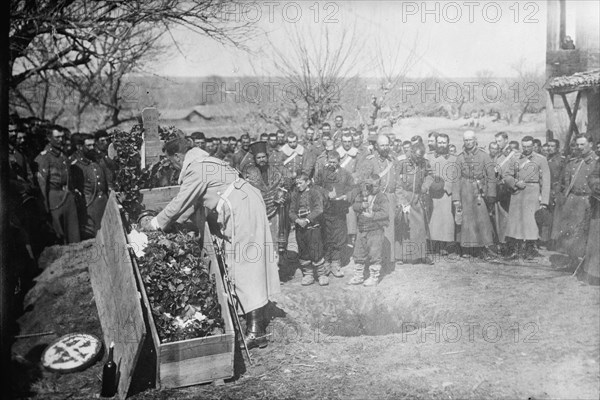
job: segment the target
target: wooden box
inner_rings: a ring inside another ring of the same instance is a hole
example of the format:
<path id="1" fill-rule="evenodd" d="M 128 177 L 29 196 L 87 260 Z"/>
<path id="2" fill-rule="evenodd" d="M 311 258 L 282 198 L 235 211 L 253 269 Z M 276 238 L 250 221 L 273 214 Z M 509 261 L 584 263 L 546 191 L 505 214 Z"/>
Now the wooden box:
<path id="1" fill-rule="evenodd" d="M 225 326 L 225 334 L 162 344 L 157 333 L 146 291 L 142 281 L 136 258 L 130 253 L 115 194 L 111 193 L 96 240 L 99 255 L 90 261 L 90 276 L 105 343 L 115 342 L 115 355 L 119 370 L 119 384 L 117 397 L 122 399 L 150 388 L 175 388 L 232 378 L 235 343 L 235 331 L 212 243 L 206 243 L 205 250 L 210 270 L 215 277 L 218 300 Z M 173 193 L 165 189 L 164 193 Z"/>
<path id="2" fill-rule="evenodd" d="M 137 263 L 134 258 L 134 267 L 136 278 L 140 284 L 142 301 L 146 319 L 150 322 L 148 328 L 153 344 L 156 356 L 156 367 L 157 387 L 166 388 L 174 388 L 227 379 L 233 377 L 233 367 L 235 343 L 235 333 L 227 299 L 224 294 L 223 284 L 219 276 L 218 267 L 214 254 L 208 251 L 211 273 L 215 274 L 218 299 L 225 325 L 225 334 L 168 343 L 161 343 L 153 319 L 147 294 L 142 282 Z"/>
<path id="3" fill-rule="evenodd" d="M 137 264 L 134 259 L 134 268 L 137 280 L 141 289 L 141 295 L 147 319 L 151 322 L 148 327 L 156 352 L 156 376 L 161 388 L 174 388 L 227 379 L 233 377 L 233 368 L 235 344 L 235 332 L 230 311 L 220 275 L 219 269 L 214 250 L 210 241 L 205 241 L 205 253 L 208 257 L 210 271 L 215 277 L 218 299 L 225 325 L 225 334 L 168 343 L 160 343 L 151 312 L 147 294 L 143 285 Z M 168 187 L 143 190 L 143 203 L 147 209 L 160 210 L 173 198 L 178 194 L 179 186 Z M 209 228 L 205 227 L 204 237 L 210 237 Z"/>

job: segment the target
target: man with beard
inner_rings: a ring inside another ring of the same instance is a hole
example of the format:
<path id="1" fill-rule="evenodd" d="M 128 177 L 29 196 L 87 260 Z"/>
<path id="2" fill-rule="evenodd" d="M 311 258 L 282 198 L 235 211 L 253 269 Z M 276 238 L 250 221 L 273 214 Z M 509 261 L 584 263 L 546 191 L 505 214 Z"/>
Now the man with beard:
<path id="1" fill-rule="evenodd" d="M 384 235 L 386 240 L 383 246 L 383 259 L 385 263 L 395 263 L 395 225 L 394 221 L 395 217 L 396 201 L 395 193 L 396 189 L 396 172 L 395 163 L 390 154 L 390 149 L 389 138 L 384 135 L 379 135 L 376 141 L 375 148 L 375 153 L 367 156 L 359 172 L 361 184 L 367 182 L 374 174 L 380 176 L 380 191 L 387 197 L 389 205 L 389 224 L 384 231 Z"/>
<path id="2" fill-rule="evenodd" d="M 324 122 L 321 127 L 321 136 L 326 135 L 331 139 L 331 133 L 332 135 L 330 123 Z"/>
<path id="3" fill-rule="evenodd" d="M 358 148 L 353 146 L 353 138 L 349 130 L 348 132 L 342 135 L 341 141 L 341 145 L 336 149 L 340 156 L 340 167 L 344 169 L 350 173 L 355 183 L 359 180 L 358 171 L 359 153 Z M 353 208 L 353 200 L 355 199 L 350 198 L 349 201 L 348 213 L 346 215 L 346 222 L 348 234 L 348 246 L 352 248 L 357 234 L 357 218 Z"/>
<path id="4" fill-rule="evenodd" d="M 562 172 L 566 164 L 566 158 L 560 154 L 560 141 L 556 139 L 552 139 L 547 142 L 548 150 L 547 160 L 550 172 L 551 189 L 550 194 L 550 199 L 548 205 L 548 209 L 551 215 L 554 215 L 556 195 L 559 190 L 560 192 L 560 181 Z M 540 239 L 542 242 L 546 242 L 550 241 L 551 237 L 553 222 L 553 218 L 551 218 L 549 224 L 542 226 L 540 234 Z M 549 250 L 553 248 L 553 244 L 551 242 L 547 244 Z"/>
<path id="5" fill-rule="evenodd" d="M 238 172 L 221 160 L 209 156 L 199 148 L 190 148 L 188 141 L 182 138 L 177 138 L 165 143 L 164 151 L 172 164 L 182 171 L 179 180 L 181 186 L 178 195 L 155 217 L 142 219 L 140 225 L 145 230 L 164 229 L 194 208 L 202 210 L 205 208 L 217 214 L 218 227 L 224 248 L 223 253 L 240 305 L 236 312 L 246 316 L 246 329 L 245 336 L 248 347 L 264 347 L 268 344 L 265 328 L 264 307 L 273 296 L 281 291 L 273 247 L 273 241 L 265 212 L 265 205 L 259 190 L 240 178 Z M 249 249 L 255 249 L 250 258 L 246 253 Z"/>
<path id="6" fill-rule="evenodd" d="M 312 178 L 314 174 L 314 169 L 317 158 L 324 150 L 323 145 L 320 140 L 320 136 L 317 136 L 315 128 L 312 126 L 308 126 L 305 132 L 306 148 L 306 153 L 304 162 L 305 164 L 304 169 L 308 176 Z"/>
<path id="7" fill-rule="evenodd" d="M 52 224 L 58 239 L 64 244 L 73 243 L 80 241 L 79 225 L 75 197 L 71 190 L 72 183 L 70 177 L 68 159 L 64 152 L 65 133 L 58 125 L 48 127 L 47 136 L 49 143 L 46 147 L 36 158 L 38 183 L 43 197 L 45 210 L 52 216 Z"/>
<path id="8" fill-rule="evenodd" d="M 76 152 L 72 155 L 71 168 L 71 174 L 73 178 L 73 186 L 80 196 L 80 211 L 78 215 L 80 230 L 80 234 L 82 239 L 94 238 L 100 227 L 103 214 L 108 198 L 109 187 L 103 169 L 95 162 L 96 154 L 94 147 L 95 140 L 93 136 L 88 134 L 82 134 L 77 137 L 73 135 L 72 140 L 77 148 Z"/>
<path id="9" fill-rule="evenodd" d="M 462 211 L 461 245 L 463 249 L 479 249 L 480 256 L 485 260 L 491 259 L 492 255 L 489 248 L 493 243 L 493 228 L 490 220 L 488 208 L 494 207 L 496 193 L 496 181 L 494 164 L 488 154 L 479 148 L 473 131 L 467 131 L 463 134 L 464 150 L 457 156 L 456 165 L 459 176 L 453 183 L 452 192 L 452 198 L 456 209 Z M 469 257 L 466 253 L 462 257 Z"/>
<path id="10" fill-rule="evenodd" d="M 426 158 L 429 159 L 435 155 L 436 145 L 436 141 L 439 134 L 438 132 L 434 131 L 433 131 L 428 134 L 428 150 L 426 153 Z"/>
<path id="11" fill-rule="evenodd" d="M 279 151 L 279 147 L 277 133 L 270 133 L 269 135 L 267 151 L 268 153 L 268 161 L 269 165 L 277 166 L 281 166 L 283 162 L 283 154 Z"/>
<path id="12" fill-rule="evenodd" d="M 337 147 L 341 141 L 341 138 L 344 130 L 343 123 L 343 118 L 341 115 L 337 115 L 334 120 L 334 124 L 335 126 L 334 131 L 332 135 L 332 139 Z"/>
<path id="13" fill-rule="evenodd" d="M 488 152 L 490 156 L 492 159 L 493 161 L 500 153 L 500 148 L 497 142 L 493 141 L 495 142 L 491 142 L 488 147 Z"/>
<path id="14" fill-rule="evenodd" d="M 495 142 L 499 149 L 498 153 L 491 159 L 495 163 L 496 187 L 496 202 L 494 206 L 494 220 L 498 236 L 498 240 L 501 252 L 506 254 L 512 252 L 508 247 L 506 239 L 506 229 L 508 221 L 510 203 L 511 199 L 511 190 L 502 177 L 507 173 L 511 160 L 515 159 L 519 157 L 519 153 L 510 146 L 507 132 L 499 132 L 495 134 Z"/>
<path id="15" fill-rule="evenodd" d="M 287 142 L 286 138 L 286 134 L 284 130 L 283 129 L 279 129 L 276 131 L 277 143 L 277 149 L 280 150 Z"/>
<path id="16" fill-rule="evenodd" d="M 286 232 L 280 232 L 280 218 L 287 218 L 287 215 L 280 215 L 279 211 L 279 206 L 287 201 L 285 192 L 291 190 L 292 182 L 285 169 L 281 166 L 277 165 L 272 165 L 269 163 L 267 145 L 265 142 L 255 142 L 250 145 L 250 152 L 254 157 L 254 164 L 246 168 L 244 178 L 261 192 L 265 204 L 267 217 L 269 222 L 272 237 L 274 241 L 282 241 L 281 245 L 287 242 L 287 236 Z"/>
<path id="17" fill-rule="evenodd" d="M 334 277 L 343 277 L 344 275 L 341 269 L 341 252 L 347 241 L 348 233 L 346 219 L 354 185 L 354 181 L 350 172 L 340 167 L 340 156 L 338 152 L 334 150 L 327 153 L 327 162 L 323 169 L 319 170 L 315 175 L 314 183 L 324 189 L 327 195 L 328 201 L 323 213 L 324 219 L 325 259 L 325 267 Z"/>
<path id="18" fill-rule="evenodd" d="M 289 132 L 287 135 L 287 142 L 280 150 L 283 155 L 283 160 L 282 165 L 287 171 L 287 175 L 293 180 L 302 173 L 306 171 L 304 170 L 305 164 L 305 147 L 298 143 L 298 136 L 293 132 Z"/>
<path id="19" fill-rule="evenodd" d="M 453 214 L 452 197 L 452 190 L 453 182 L 458 176 L 458 172 L 456 169 L 456 156 L 449 154 L 449 136 L 441 132 L 436 139 L 436 151 L 429 161 L 431 165 L 433 178 L 436 185 L 432 185 L 429 192 L 433 202 L 431 217 L 429 223 L 430 239 L 433 243 L 433 247 L 439 249 L 440 254 L 444 256 L 448 254 L 448 246 L 456 241 L 455 222 Z M 438 182 L 443 184 L 437 186 Z"/>
<path id="20" fill-rule="evenodd" d="M 233 161 L 234 167 L 238 169 L 243 174 L 246 168 L 253 163 L 253 157 L 249 150 L 251 140 L 249 134 L 243 134 L 240 139 L 241 141 L 241 149 L 233 155 Z"/>
<path id="21" fill-rule="evenodd" d="M 590 137 L 583 134 L 578 136 L 575 141 L 578 149 L 578 157 L 570 159 L 566 165 L 556 195 L 556 203 L 552 233 L 552 240 L 556 240 L 556 250 L 568 254 L 574 264 L 579 257 L 583 257 L 585 249 L 585 228 L 590 215 L 590 200 L 591 190 L 587 183 L 588 178 L 594 169 L 598 156 L 592 151 L 593 143 Z"/>
<path id="22" fill-rule="evenodd" d="M 534 151 L 534 139 L 530 136 L 526 136 L 521 140 L 522 150 L 520 156 L 513 158 L 508 164 L 508 168 L 502 177 L 512 191 L 506 229 L 506 236 L 516 240 L 516 246 L 508 259 L 517 259 L 521 253 L 527 259 L 532 259 L 535 255 L 534 244 L 539 238 L 539 231 L 534 214 L 541 208 L 546 208 L 549 202 L 550 190 L 550 172 L 546 158 Z"/>
<path id="23" fill-rule="evenodd" d="M 427 255 L 427 227 L 426 210 L 424 204 L 426 195 L 433 180 L 429 163 L 425 157 L 425 146 L 421 143 L 417 143 L 412 146 L 411 156 L 398 162 L 396 169 L 396 187 L 395 191 L 399 218 L 396 230 L 396 238 L 401 245 L 396 255 L 398 263 L 408 262 L 430 264 L 434 263 Z"/>

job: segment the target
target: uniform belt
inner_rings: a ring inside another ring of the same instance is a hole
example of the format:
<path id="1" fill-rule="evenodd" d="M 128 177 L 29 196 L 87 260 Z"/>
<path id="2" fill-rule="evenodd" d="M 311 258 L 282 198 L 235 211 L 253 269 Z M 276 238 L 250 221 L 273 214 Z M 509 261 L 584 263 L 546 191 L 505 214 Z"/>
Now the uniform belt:
<path id="1" fill-rule="evenodd" d="M 58 191 L 68 191 L 68 187 L 67 185 L 59 186 L 54 185 L 50 185 L 50 186 L 49 190 Z"/>
<path id="2" fill-rule="evenodd" d="M 474 178 L 466 176 L 462 176 L 462 178 L 473 183 L 475 183 L 475 182 L 483 179 L 483 176 L 479 178 Z"/>

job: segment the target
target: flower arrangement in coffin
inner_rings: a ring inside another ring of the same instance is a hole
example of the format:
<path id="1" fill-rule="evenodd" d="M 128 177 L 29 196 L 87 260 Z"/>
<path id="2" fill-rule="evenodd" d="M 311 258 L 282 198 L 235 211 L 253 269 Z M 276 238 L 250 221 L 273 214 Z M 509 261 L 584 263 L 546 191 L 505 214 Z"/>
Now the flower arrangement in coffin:
<path id="1" fill-rule="evenodd" d="M 222 334 L 224 333 L 224 322 L 221 315 L 214 278 L 209 272 L 208 261 L 194 233 L 185 231 L 175 233 L 147 232 L 148 244 L 139 260 L 139 269 L 145 286 L 159 338 L 164 343 Z"/>

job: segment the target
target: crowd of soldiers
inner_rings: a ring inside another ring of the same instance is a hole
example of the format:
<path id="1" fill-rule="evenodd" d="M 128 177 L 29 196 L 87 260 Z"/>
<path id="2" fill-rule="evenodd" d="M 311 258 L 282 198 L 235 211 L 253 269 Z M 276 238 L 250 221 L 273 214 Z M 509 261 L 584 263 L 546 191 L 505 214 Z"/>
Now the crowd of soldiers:
<path id="1" fill-rule="evenodd" d="M 460 153 L 445 133 L 431 132 L 425 142 L 420 135 L 404 140 L 373 127 L 348 127 L 341 116 L 336 116 L 333 125 L 306 126 L 303 135 L 281 130 L 255 138 L 245 134 L 240 137 L 208 138 L 200 131 L 187 136 L 191 144 L 226 162 L 262 193 L 273 238 L 284 256 L 292 230 L 299 250 L 304 285 L 329 283 L 328 276 L 343 277 L 344 254 L 354 251 L 354 269 L 350 284 L 377 285 L 382 268 L 408 262 L 432 264 L 441 257 L 478 257 L 485 260 L 503 258 L 509 260 L 537 258 L 540 246 L 566 253 L 576 265 L 584 255 L 590 215 L 595 197 L 588 183 L 598 160 L 592 139 L 581 134 L 572 141 L 568 159 L 561 155 L 559 140 L 550 140 L 545 144 L 529 135 L 513 141 L 505 132 L 498 132 L 486 151 L 480 147 L 474 131 L 465 132 Z M 38 154 L 32 154 L 28 147 L 26 130 L 14 122 L 10 127 L 10 145 L 11 225 L 33 260 L 47 241 L 38 236 L 51 231 L 57 243 L 71 243 L 96 236 L 117 164 L 109 156 L 110 135 L 105 131 L 72 134 L 58 125 L 46 128 L 48 145 Z M 287 261 L 281 256 L 280 269 Z"/>
<path id="2" fill-rule="evenodd" d="M 53 244 L 68 244 L 95 237 L 98 230 L 112 184 L 116 163 L 108 156 L 109 134 L 105 131 L 99 131 L 94 134 L 78 133 L 71 133 L 63 127 L 56 125 L 48 125 L 44 127 L 46 145 L 41 152 L 36 153 L 34 141 L 40 138 L 29 137 L 30 133 L 29 127 L 17 121 L 12 121 L 9 126 L 9 212 L 11 249 L 15 249 L 15 257 L 19 258 L 26 254 L 22 263 L 16 263 L 29 271 L 16 271 L 17 276 L 23 278 L 35 273 L 35 267 L 37 258 L 45 246 Z M 17 251 L 26 248 L 25 252 Z"/>
<path id="3" fill-rule="evenodd" d="M 499 260 L 535 260 L 541 247 L 566 253 L 575 267 L 584 256 L 594 195 L 588 181 L 597 165 L 598 156 L 591 137 L 580 135 L 571 141 L 569 157 L 561 156 L 560 141 L 553 139 L 544 144 L 538 139 L 528 136 L 512 140 L 506 132 L 498 132 L 486 151 L 480 146 L 474 131 L 464 132 L 462 151 L 458 152 L 446 133 L 430 132 L 426 145 L 419 135 L 404 141 L 371 126 L 364 141 L 363 127 L 346 127 L 341 116 L 336 116 L 334 125 L 307 126 L 303 136 L 281 130 L 260 136 L 256 142 L 247 136 L 207 140 L 201 132 L 192 133 L 190 140 L 213 156 L 225 160 L 262 193 L 273 237 L 282 249 L 286 248 L 291 231 L 295 231 L 304 284 L 329 284 L 328 276 L 342 277 L 343 252 L 354 249 L 354 271 L 350 284 L 377 285 L 381 269 L 408 262 L 431 264 L 443 257 L 452 260 L 476 257 L 486 261 Z M 380 240 L 366 241 L 360 227 L 365 227 L 365 216 L 373 212 L 373 202 L 379 193 L 388 214 L 375 225 L 382 231 Z M 369 252 L 367 244 L 380 243 L 378 250 Z M 313 188 L 311 196 L 305 195 L 305 187 Z"/>

